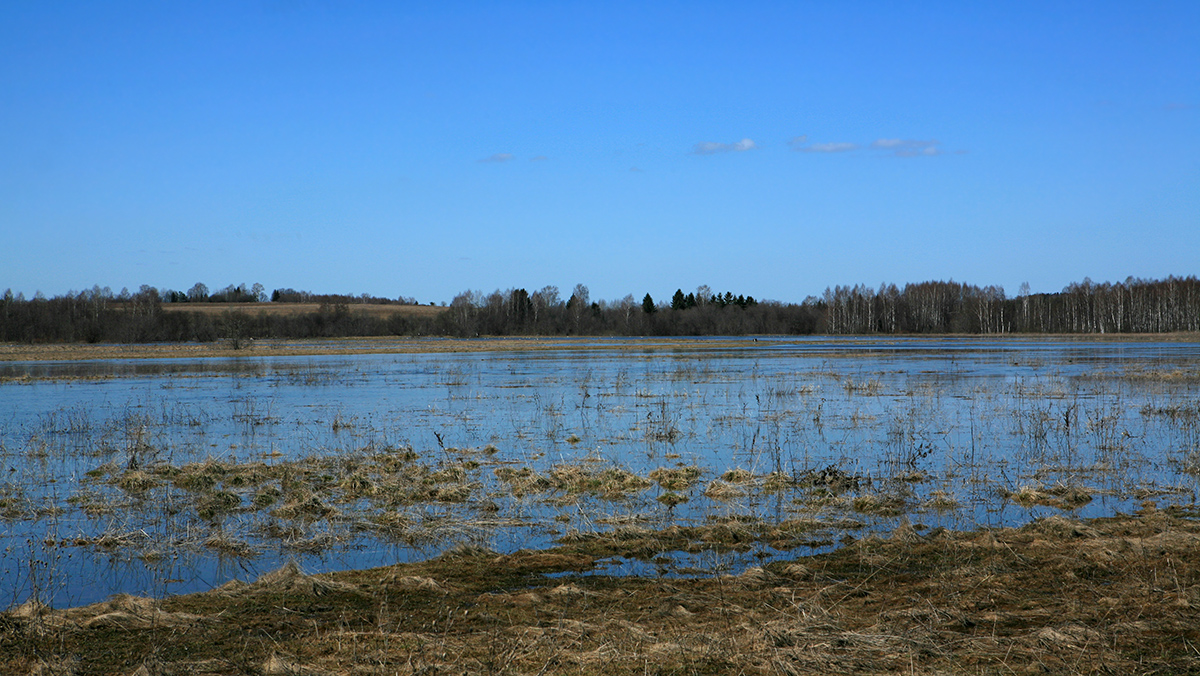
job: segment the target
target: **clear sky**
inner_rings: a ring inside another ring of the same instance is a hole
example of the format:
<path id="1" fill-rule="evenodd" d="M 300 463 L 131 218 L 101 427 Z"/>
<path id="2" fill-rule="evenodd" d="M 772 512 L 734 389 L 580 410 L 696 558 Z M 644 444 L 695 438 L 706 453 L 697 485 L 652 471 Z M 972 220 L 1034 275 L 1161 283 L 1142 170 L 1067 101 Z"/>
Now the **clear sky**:
<path id="1" fill-rule="evenodd" d="M 766 299 L 799 301 L 832 285 L 945 279 L 1054 292 L 1073 281 L 1200 274 L 1200 2 L 620 2 L 70 2 L 9 0 L 0 6 L 0 289 L 55 295 L 92 286 L 221 287 L 234 283 L 445 301 L 464 289 L 589 285 L 593 299 L 694 290 L 700 284 Z"/>

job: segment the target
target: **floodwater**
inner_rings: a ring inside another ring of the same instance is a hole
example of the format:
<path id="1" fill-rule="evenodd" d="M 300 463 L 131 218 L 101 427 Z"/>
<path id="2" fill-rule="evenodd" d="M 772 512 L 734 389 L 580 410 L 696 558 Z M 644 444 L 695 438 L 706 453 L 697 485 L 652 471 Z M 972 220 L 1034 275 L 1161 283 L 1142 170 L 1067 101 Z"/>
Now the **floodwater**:
<path id="1" fill-rule="evenodd" d="M 550 546 L 560 537 L 624 528 L 699 525 L 733 519 L 811 524 L 810 533 L 781 551 L 764 542 L 738 551 L 666 552 L 649 562 L 612 560 L 601 573 L 704 574 L 733 571 L 766 559 L 828 550 L 844 538 L 891 530 L 904 520 L 918 529 L 1016 525 L 1054 514 L 1087 517 L 1134 511 L 1148 499 L 1160 506 L 1195 505 L 1200 471 L 1200 344 L 1175 342 L 1079 342 L 1009 339 L 762 339 L 753 342 L 691 340 L 685 348 L 648 340 L 586 339 L 556 349 L 509 352 L 349 355 L 220 359 L 7 363 L 0 366 L 0 606 L 37 597 L 56 606 L 88 604 L 118 592 L 157 596 L 210 589 L 234 578 L 248 579 L 294 558 L 309 572 L 419 560 L 464 543 L 504 550 Z M 517 490 L 500 476 L 506 471 L 547 475 L 571 468 L 597 472 L 615 467 L 642 478 L 664 469 L 688 470 L 696 480 L 679 485 L 652 482 L 621 492 L 565 489 L 561 483 Z M 360 480 L 371 492 L 346 489 L 381 457 L 424 467 L 425 499 L 389 500 L 379 475 Z M 271 499 L 304 481 L 320 508 L 283 510 Z M 219 467 L 208 484 L 182 481 L 184 468 Z M 252 465 L 262 468 L 256 480 L 226 470 Z M 129 477 L 159 477 L 139 485 Z"/>

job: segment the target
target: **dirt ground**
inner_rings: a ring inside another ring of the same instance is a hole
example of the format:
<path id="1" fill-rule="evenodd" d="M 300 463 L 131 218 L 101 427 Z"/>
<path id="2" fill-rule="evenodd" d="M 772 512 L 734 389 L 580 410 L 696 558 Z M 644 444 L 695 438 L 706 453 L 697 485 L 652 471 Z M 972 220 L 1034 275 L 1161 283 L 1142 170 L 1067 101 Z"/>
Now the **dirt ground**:
<path id="1" fill-rule="evenodd" d="M 424 563 L 310 576 L 290 564 L 251 583 L 235 582 L 209 592 L 157 600 L 120 596 L 90 607 L 53 610 L 31 602 L 0 615 L 0 672 L 7 674 L 826 674 L 908 674 L 1055 673 L 1171 674 L 1200 673 L 1200 523 L 1197 512 L 1159 510 L 1148 502 L 1139 514 L 1082 522 L 1053 517 L 1016 529 L 919 533 L 904 525 L 888 536 L 851 541 L 835 552 L 777 562 L 733 576 L 686 578 L 614 577 L 590 573 L 596 561 L 613 556 L 650 554 L 655 537 L 663 550 L 688 546 L 686 532 L 618 532 L 553 549 L 501 555 L 481 548 L 461 548 Z M 698 545 L 716 548 L 735 546 L 710 529 Z"/>

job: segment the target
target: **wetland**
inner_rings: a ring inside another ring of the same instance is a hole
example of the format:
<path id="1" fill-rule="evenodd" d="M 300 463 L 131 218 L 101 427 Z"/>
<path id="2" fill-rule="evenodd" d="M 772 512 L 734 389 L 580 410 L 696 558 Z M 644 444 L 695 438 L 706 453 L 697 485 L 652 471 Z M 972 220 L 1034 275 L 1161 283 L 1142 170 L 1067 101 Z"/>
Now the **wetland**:
<path id="1" fill-rule="evenodd" d="M 314 629 L 277 635 L 307 636 L 305 650 L 258 645 L 241 664 L 210 664 L 215 672 L 299 673 L 339 630 L 381 661 L 378 673 L 547 670 L 599 673 L 650 664 L 679 673 L 717 671 L 731 653 L 764 672 L 807 673 L 830 669 L 888 673 L 909 659 L 940 668 L 963 663 L 944 632 L 975 636 L 991 620 L 990 643 L 969 648 L 989 671 L 1004 652 L 1023 667 L 1051 662 L 1085 672 L 1105 660 L 1142 660 L 1117 632 L 1161 646 L 1147 663 L 1186 666 L 1195 652 L 1196 561 L 1195 508 L 1200 470 L 1200 344 L 1191 341 L 920 338 L 599 339 L 419 342 L 289 346 L 264 344 L 232 355 L 64 360 L 18 359 L 0 363 L 0 546 L 0 596 L 10 608 L 3 625 L 21 639 L 23 669 L 70 665 L 72 641 L 99 642 L 116 629 L 171 633 L 183 623 L 214 635 L 203 619 L 219 612 L 254 618 L 256 605 L 310 608 Z M 1044 590 L 1075 585 L 1074 595 L 1048 600 L 1030 620 L 1027 598 L 975 598 L 997 583 Z M 148 657 L 108 647 L 112 669 L 146 667 Z M 682 633 L 688 625 L 730 651 L 697 650 Z M 1109 625 L 1077 607 L 1090 593 L 1108 605 Z M 744 641 L 731 634 L 737 607 L 755 628 Z M 1158 565 L 1173 572 L 1173 584 L 1146 578 Z M 1160 618 L 1140 629 L 1113 629 L 1149 616 Z M 58 635 L 58 649 L 30 637 Z M 407 650 L 410 668 L 391 663 Z M 887 609 L 870 606 L 889 593 Z"/>

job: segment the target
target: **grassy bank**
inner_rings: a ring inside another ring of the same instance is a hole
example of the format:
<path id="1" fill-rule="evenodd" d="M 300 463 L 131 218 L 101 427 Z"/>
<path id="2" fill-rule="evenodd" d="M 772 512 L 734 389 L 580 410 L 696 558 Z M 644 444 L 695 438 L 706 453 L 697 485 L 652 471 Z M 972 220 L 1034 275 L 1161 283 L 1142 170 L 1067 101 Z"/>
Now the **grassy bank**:
<path id="1" fill-rule="evenodd" d="M 349 354 L 389 354 L 465 352 L 516 351 L 559 349 L 664 349 L 677 350 L 764 346 L 752 336 L 710 339 L 658 337 L 625 339 L 607 344 L 608 338 L 598 336 L 577 338 L 535 337 L 469 339 L 447 338 L 396 338 L 382 337 L 246 341 L 239 349 L 233 349 L 227 341 L 200 343 L 137 343 L 123 344 L 101 343 L 48 343 L 44 344 L 0 343 L 0 361 L 66 361 L 112 359 L 162 359 L 267 356 L 303 356 Z M 1157 334 L 1064 334 L 1060 335 L 1018 334 L 980 336 L 960 335 L 869 336 L 883 342 L 908 339 L 935 341 L 947 339 L 993 343 L 998 341 L 1045 342 L 1200 342 L 1200 333 L 1177 332 Z M 829 336 L 825 339 L 834 344 L 846 344 L 846 336 Z M 819 345 L 822 337 L 809 337 L 806 341 Z"/>
<path id="2" fill-rule="evenodd" d="M 448 673 L 686 674 L 719 673 L 803 674 L 834 673 L 1198 673 L 1200 667 L 1200 525 L 1194 512 L 1158 510 L 1148 504 L 1139 514 L 1084 522 L 1051 517 L 1017 529 L 919 533 L 902 526 L 888 537 L 854 540 L 835 552 L 771 563 L 734 577 L 654 578 L 588 574 L 600 561 L 656 546 L 664 551 L 686 547 L 689 533 L 677 530 L 586 539 L 558 548 L 501 555 L 478 548 L 459 549 L 427 562 L 310 577 L 290 565 L 250 583 L 235 582 L 206 593 L 155 600 L 122 596 L 85 608 L 52 610 L 31 602 L 0 616 L 0 672 L 17 674 L 418 674 Z"/>

